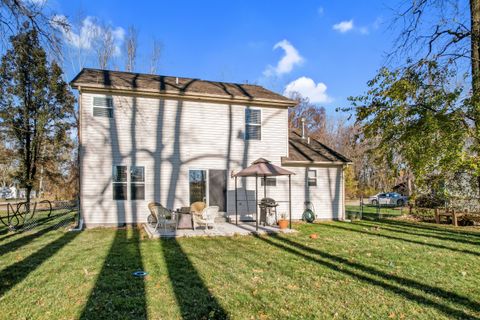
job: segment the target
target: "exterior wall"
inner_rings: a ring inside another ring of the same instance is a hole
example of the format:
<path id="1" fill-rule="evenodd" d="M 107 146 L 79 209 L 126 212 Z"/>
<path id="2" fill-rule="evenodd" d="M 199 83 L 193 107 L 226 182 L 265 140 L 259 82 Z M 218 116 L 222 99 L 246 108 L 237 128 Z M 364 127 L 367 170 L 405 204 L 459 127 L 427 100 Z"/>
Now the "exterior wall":
<path id="1" fill-rule="evenodd" d="M 248 166 L 259 157 L 263 157 L 280 166 L 281 157 L 287 154 L 288 129 L 287 108 L 262 107 L 262 141 L 244 140 L 245 122 L 245 106 L 126 96 L 114 96 L 114 118 L 93 117 L 93 97 L 105 95 L 82 92 L 81 97 L 81 210 L 86 226 L 105 225 L 116 225 L 145 222 L 149 214 L 147 204 L 156 200 L 172 210 L 189 204 L 189 169 L 219 169 L 236 172 Z M 312 201 L 318 219 L 343 219 L 343 199 L 342 166 L 316 166 L 317 173 L 317 187 L 306 187 L 307 167 L 291 166 L 285 168 L 296 173 L 292 178 L 292 219 L 301 219 L 305 201 Z M 113 201 L 112 186 L 112 165 L 145 166 L 145 200 L 130 200 L 130 189 L 127 201 Z M 255 178 L 238 178 L 238 210 L 243 218 L 254 217 L 255 207 Z M 288 177 L 277 177 L 277 187 L 267 187 L 267 196 L 279 201 L 288 201 Z M 228 178 L 227 215 L 235 215 L 235 180 Z M 288 213 L 288 202 L 280 202 L 278 213 Z M 263 198 L 263 189 L 259 180 L 259 198 Z"/>
<path id="2" fill-rule="evenodd" d="M 114 96 L 114 118 L 93 117 L 93 93 L 81 92 L 81 211 L 86 225 L 109 224 L 117 225 L 126 223 L 145 222 L 149 213 L 147 206 L 150 201 L 157 201 L 172 209 L 189 205 L 189 188 L 188 173 L 189 169 L 220 169 L 237 172 L 259 157 L 265 157 L 279 165 L 281 157 L 287 155 L 287 144 L 288 128 L 286 108 L 262 107 L 262 141 L 244 140 L 245 122 L 245 106 L 126 96 Z M 114 201 L 112 193 L 112 165 L 136 165 L 145 167 L 145 200 Z M 234 179 L 228 179 L 228 190 L 234 190 Z"/>
<path id="3" fill-rule="evenodd" d="M 296 174 L 291 176 L 292 219 L 297 220 L 301 219 L 305 208 L 305 202 L 310 201 L 313 205 L 314 211 L 318 220 L 344 219 L 343 182 L 342 169 L 342 165 L 329 165 L 325 166 L 312 166 L 308 167 L 300 166 L 282 166 Z M 288 219 L 288 176 L 281 176 L 276 178 L 276 186 L 267 186 L 266 191 L 266 196 L 274 199 L 280 204 L 277 208 L 277 214 L 285 213 Z M 248 178 L 247 196 L 245 196 L 245 191 L 241 188 L 237 194 L 239 218 L 250 217 L 254 219 L 255 207 L 255 177 Z M 309 169 L 317 170 L 317 186 L 308 186 L 307 181 L 307 173 Z M 234 218 L 235 214 L 234 187 L 228 196 L 229 198 L 228 215 Z M 259 177 L 258 186 L 258 199 L 264 198 L 265 189 L 262 185 Z M 246 198 L 250 199 L 247 204 Z M 251 214 L 246 214 L 247 210 Z"/>

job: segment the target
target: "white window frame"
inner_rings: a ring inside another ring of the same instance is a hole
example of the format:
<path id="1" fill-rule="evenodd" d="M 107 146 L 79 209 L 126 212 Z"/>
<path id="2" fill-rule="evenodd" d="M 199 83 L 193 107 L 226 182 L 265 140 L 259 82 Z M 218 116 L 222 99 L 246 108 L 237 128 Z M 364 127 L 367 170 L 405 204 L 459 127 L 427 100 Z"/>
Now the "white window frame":
<path id="1" fill-rule="evenodd" d="M 132 165 L 128 166 L 128 176 L 127 180 L 129 181 L 128 186 L 129 184 L 128 192 L 130 201 L 145 201 L 147 189 L 146 184 L 147 167 L 144 165 Z M 143 182 L 135 182 L 131 181 L 131 171 L 132 167 L 143 167 Z M 131 189 L 132 185 L 143 185 L 144 187 L 144 199 L 132 199 Z"/>
<path id="2" fill-rule="evenodd" d="M 318 173 L 316 169 L 307 169 L 307 186 L 310 187 L 317 187 L 318 183 Z M 315 173 L 315 177 L 313 178 L 310 177 L 310 172 L 314 172 Z M 313 181 L 315 182 L 315 185 L 311 185 L 310 182 Z"/>
<path id="3" fill-rule="evenodd" d="M 113 96 L 105 95 L 94 95 L 92 98 L 92 116 L 96 118 L 105 118 L 110 119 L 114 117 L 114 101 Z M 105 117 L 95 116 L 94 113 L 95 108 L 107 109 L 111 110 L 111 117 Z M 111 100 L 111 107 L 97 106 L 95 106 L 94 102 L 95 98 L 104 98 L 108 100 Z"/>
<path id="4" fill-rule="evenodd" d="M 252 107 L 246 107 L 244 112 L 245 132 L 244 136 L 244 140 L 253 141 L 262 141 L 263 139 L 263 110 L 262 108 Z M 246 117 L 247 110 L 256 110 L 260 111 L 260 123 L 258 124 L 251 123 L 247 123 L 247 115 Z M 256 126 L 260 127 L 260 139 L 251 139 L 247 138 L 247 126 Z"/>
<path id="5" fill-rule="evenodd" d="M 128 184 L 129 178 L 129 168 L 127 165 L 121 164 L 116 164 L 112 166 L 112 173 L 111 171 L 112 177 L 112 200 L 115 201 L 128 201 L 129 197 L 128 198 L 129 190 L 129 182 Z M 125 167 L 126 169 L 126 181 L 124 182 L 113 181 L 113 174 L 116 167 Z M 114 186 L 115 184 L 119 185 L 124 184 L 126 185 L 126 190 L 125 199 L 114 199 Z"/>

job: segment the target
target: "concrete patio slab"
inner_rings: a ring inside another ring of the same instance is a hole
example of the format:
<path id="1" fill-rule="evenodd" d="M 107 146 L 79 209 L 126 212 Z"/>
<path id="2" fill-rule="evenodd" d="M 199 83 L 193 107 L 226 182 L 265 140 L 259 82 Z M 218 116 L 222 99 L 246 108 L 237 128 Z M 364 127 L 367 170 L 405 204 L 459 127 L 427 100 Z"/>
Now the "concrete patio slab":
<path id="1" fill-rule="evenodd" d="M 174 230 L 167 227 L 167 230 L 162 229 L 155 231 L 153 227 L 147 224 L 143 226 L 150 238 L 162 238 L 185 237 L 205 237 L 224 236 L 247 235 L 275 234 L 278 233 L 294 233 L 298 231 L 291 229 L 284 229 L 282 230 L 274 226 L 259 226 L 257 232 L 254 223 L 247 223 L 243 222 L 236 225 L 233 223 L 224 222 L 215 224 L 215 229 L 209 229 L 207 230 L 203 227 L 196 228 L 196 230 L 188 229 L 182 229 Z"/>

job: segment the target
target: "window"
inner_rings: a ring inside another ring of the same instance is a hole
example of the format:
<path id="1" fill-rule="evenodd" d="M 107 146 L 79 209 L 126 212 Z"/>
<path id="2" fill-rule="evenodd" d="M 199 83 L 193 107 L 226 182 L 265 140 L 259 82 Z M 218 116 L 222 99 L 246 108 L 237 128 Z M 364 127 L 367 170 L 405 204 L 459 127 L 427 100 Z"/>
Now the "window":
<path id="1" fill-rule="evenodd" d="M 131 197 L 130 195 L 131 200 L 144 200 L 145 198 L 145 170 L 143 166 L 131 166 L 130 169 L 130 185 Z"/>
<path id="2" fill-rule="evenodd" d="M 266 185 L 269 186 L 276 186 L 276 178 L 274 177 L 267 177 L 266 180 Z M 264 186 L 265 184 L 264 180 L 263 178 L 259 179 L 261 180 L 261 186 Z"/>
<path id="3" fill-rule="evenodd" d="M 113 169 L 112 183 L 113 185 L 113 200 L 127 200 L 127 167 L 125 166 L 114 166 Z"/>
<path id="4" fill-rule="evenodd" d="M 113 99 L 110 97 L 94 97 L 93 100 L 93 116 L 96 117 L 105 117 L 112 118 L 113 116 Z"/>
<path id="5" fill-rule="evenodd" d="M 308 186 L 317 186 L 317 171 L 315 170 L 308 170 Z"/>
<path id="6" fill-rule="evenodd" d="M 245 139 L 248 140 L 261 140 L 261 110 L 259 109 L 245 109 L 245 121 L 246 125 L 245 132 Z"/>

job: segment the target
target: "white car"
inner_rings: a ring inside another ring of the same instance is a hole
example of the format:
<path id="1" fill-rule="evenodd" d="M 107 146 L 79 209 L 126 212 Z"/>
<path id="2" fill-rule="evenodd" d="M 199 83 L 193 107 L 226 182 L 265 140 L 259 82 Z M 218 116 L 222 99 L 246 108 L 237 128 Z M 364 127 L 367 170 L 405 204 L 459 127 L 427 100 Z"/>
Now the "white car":
<path id="1" fill-rule="evenodd" d="M 408 198 L 407 197 L 395 192 L 390 192 L 392 193 L 379 193 L 373 196 L 369 197 L 368 202 L 370 204 L 375 206 L 380 205 L 390 205 L 402 207 L 403 206 L 408 202 Z"/>

